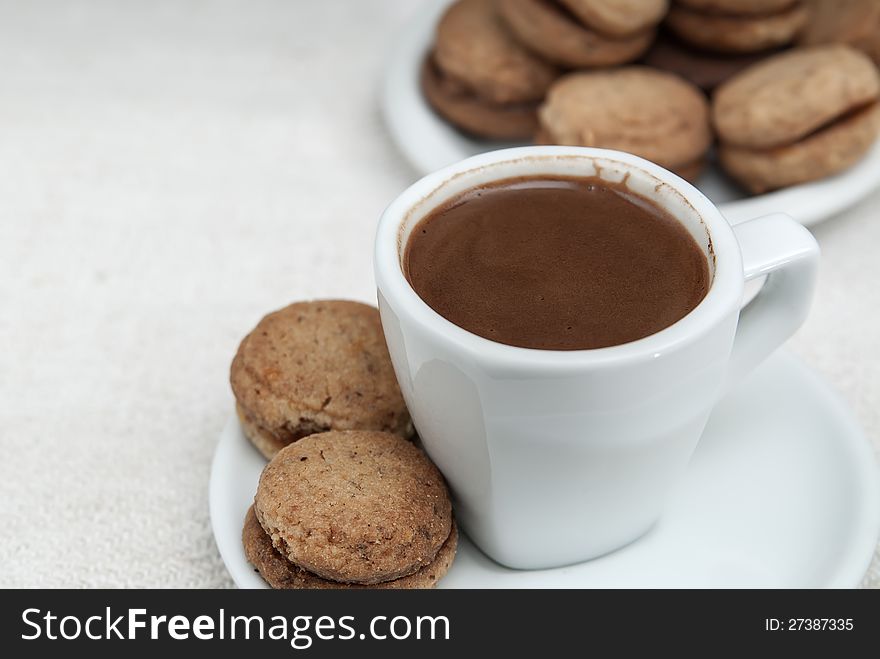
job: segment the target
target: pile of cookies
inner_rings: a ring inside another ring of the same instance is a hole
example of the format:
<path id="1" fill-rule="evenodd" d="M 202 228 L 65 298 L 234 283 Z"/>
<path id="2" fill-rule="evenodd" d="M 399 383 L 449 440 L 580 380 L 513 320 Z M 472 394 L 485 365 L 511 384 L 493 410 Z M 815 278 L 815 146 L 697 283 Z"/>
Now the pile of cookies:
<path id="1" fill-rule="evenodd" d="M 809 16 L 807 7 L 799 0 L 677 0 L 670 9 L 666 22 L 669 30 L 687 44 L 706 50 L 725 53 L 751 53 L 769 50 L 790 44 L 806 25 Z"/>
<path id="2" fill-rule="evenodd" d="M 854 164 L 876 139 L 880 125 L 880 80 L 875 66 L 861 53 L 842 44 L 786 52 L 755 65 L 724 84 L 716 93 L 713 104 L 713 120 L 719 140 L 719 158 L 726 171 L 752 191 L 757 193 L 823 177 Z"/>
<path id="3" fill-rule="evenodd" d="M 294 303 L 263 318 L 241 343 L 232 364 L 230 378 L 243 433 L 269 461 L 262 473 L 253 505 L 245 518 L 242 539 L 246 557 L 271 587 L 280 589 L 337 588 L 431 588 L 448 570 L 454 559 L 458 538 L 448 490 L 440 471 L 410 439 L 414 431 L 391 365 L 377 310 L 365 304 L 337 300 Z"/>
<path id="4" fill-rule="evenodd" d="M 421 86 L 427 102 L 438 114 L 464 132 L 482 138 L 599 147 L 629 151 L 653 161 L 692 181 L 699 175 L 718 141 L 718 161 L 727 173 L 752 194 L 827 177 L 857 162 L 875 141 L 880 130 L 877 102 L 880 76 L 871 58 L 880 63 L 880 2 L 873 0 L 502 0 L 456 0 L 437 24 L 435 42 L 422 67 Z"/>

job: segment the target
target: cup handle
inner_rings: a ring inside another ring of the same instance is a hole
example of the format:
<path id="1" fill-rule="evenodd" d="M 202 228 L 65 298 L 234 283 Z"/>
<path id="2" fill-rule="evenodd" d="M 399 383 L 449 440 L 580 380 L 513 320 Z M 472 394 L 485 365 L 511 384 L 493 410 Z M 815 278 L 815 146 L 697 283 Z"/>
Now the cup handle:
<path id="1" fill-rule="evenodd" d="M 757 296 L 741 311 L 732 351 L 725 390 L 729 390 L 738 383 L 796 331 L 805 320 L 812 300 L 818 267 L 819 249 L 817 242 L 809 231 L 786 214 L 776 213 L 739 223 L 732 227 L 741 248 L 745 281 L 767 275 L 767 280 Z"/>

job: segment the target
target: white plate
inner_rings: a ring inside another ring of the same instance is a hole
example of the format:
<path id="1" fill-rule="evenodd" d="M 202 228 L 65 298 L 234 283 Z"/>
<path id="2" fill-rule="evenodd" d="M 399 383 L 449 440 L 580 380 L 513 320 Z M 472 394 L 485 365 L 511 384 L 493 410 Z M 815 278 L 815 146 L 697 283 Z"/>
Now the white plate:
<path id="1" fill-rule="evenodd" d="M 512 145 L 475 140 L 463 135 L 437 116 L 424 101 L 419 86 L 419 70 L 424 57 L 431 45 L 435 26 L 442 12 L 451 0 L 425 0 L 425 4 L 413 19 L 397 37 L 385 70 L 382 97 L 383 112 L 387 126 L 395 143 L 417 172 L 424 175 L 477 153 Z M 840 213 L 864 198 L 880 185 L 880 141 L 858 164 L 839 175 L 819 181 L 749 198 L 717 170 L 710 168 L 698 182 L 698 186 L 722 211 L 729 221 L 733 223 L 774 212 L 786 212 L 803 224 L 809 226 Z"/>
<path id="2" fill-rule="evenodd" d="M 464 538 L 453 566 L 440 585 L 453 588 L 614 587 L 857 587 L 870 562 L 880 531 L 880 480 L 872 451 L 847 410 L 825 384 L 795 358 L 783 352 L 775 355 L 716 407 L 686 475 L 672 497 L 663 518 L 647 535 L 621 550 L 583 564 L 551 570 L 516 571 L 494 564 Z M 254 494 L 265 461 L 245 439 L 234 415 L 221 435 L 211 470 L 210 505 L 214 535 L 223 559 L 236 584 L 242 588 L 263 588 L 267 586 L 245 559 L 240 538 L 243 519 Z"/>

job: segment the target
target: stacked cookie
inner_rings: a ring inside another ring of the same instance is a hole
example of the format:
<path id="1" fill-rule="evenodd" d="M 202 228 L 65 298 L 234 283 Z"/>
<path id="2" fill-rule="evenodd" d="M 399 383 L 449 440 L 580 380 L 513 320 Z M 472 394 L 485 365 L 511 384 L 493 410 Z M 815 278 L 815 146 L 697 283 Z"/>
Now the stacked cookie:
<path id="1" fill-rule="evenodd" d="M 232 363 L 230 380 L 243 433 L 270 462 L 263 471 L 253 505 L 246 516 L 241 538 L 247 558 L 274 589 L 372 588 L 432 588 L 453 563 L 458 538 L 446 485 L 440 472 L 420 449 L 407 439 L 414 431 L 393 371 L 376 308 L 352 301 L 327 300 L 295 303 L 265 316 L 241 343 Z"/>
<path id="2" fill-rule="evenodd" d="M 807 23 L 809 14 L 806 6 L 799 0 L 676 0 L 667 16 L 666 24 L 673 33 L 685 42 L 702 49 L 726 53 L 753 53 L 781 47 L 792 42 Z"/>
<path id="3" fill-rule="evenodd" d="M 748 191 L 756 194 L 829 176 L 857 163 L 877 138 L 876 69 L 857 49 L 880 62 L 880 2 L 876 0 L 671 0 L 476 0 L 456 0 L 438 24 L 435 46 L 424 67 L 422 85 L 429 104 L 453 125 L 481 138 L 532 139 L 535 143 L 598 147 L 627 151 L 653 161 L 693 181 L 702 170 L 715 139 L 719 140 L 718 164 Z M 846 46 L 812 49 L 815 44 L 842 44 Z M 621 66 L 641 57 L 642 66 Z"/>
<path id="4" fill-rule="evenodd" d="M 242 540 L 247 559 L 274 589 L 383 588 L 431 588 L 445 575 L 454 558 L 458 535 L 444 478 L 422 451 L 396 434 L 371 431 L 333 431 L 311 435 L 279 451 L 263 470 L 253 504 L 245 518 Z"/>
<path id="5" fill-rule="evenodd" d="M 862 53 L 846 46 L 833 45 L 791 51 L 778 55 L 752 67 L 724 84 L 715 94 L 713 105 L 713 120 L 720 140 L 719 157 L 725 170 L 751 192 L 758 193 L 825 177 L 845 169 L 860 159 L 875 141 L 880 130 L 880 75 L 870 59 Z"/>
<path id="6" fill-rule="evenodd" d="M 691 179 L 699 173 L 711 142 L 708 105 L 695 86 L 672 75 L 640 68 L 609 69 L 641 57 L 655 39 L 657 27 L 669 10 L 667 0 L 459 0 L 452 4 L 438 23 L 434 47 L 423 65 L 421 83 L 425 98 L 437 113 L 463 131 L 480 137 L 499 139 L 534 139 L 541 143 L 564 144 L 623 149 L 653 160 Z M 597 73 L 559 75 L 566 68 L 603 69 Z"/>
<path id="7" fill-rule="evenodd" d="M 734 75 L 764 58 L 787 47 L 803 32 L 811 14 L 811 8 L 797 0 L 675 0 L 666 19 L 664 33 L 654 44 L 643 61 L 648 65 L 673 72 L 687 79 L 709 93 Z"/>
<path id="8" fill-rule="evenodd" d="M 265 457 L 270 458 L 287 445 L 311 434 L 331 430 L 375 430 L 392 432 L 407 438 L 413 434 L 413 428 L 393 370 L 376 308 L 352 301 L 326 300 L 295 303 L 263 318 L 241 343 L 231 366 L 230 381 L 236 400 L 236 408 L 244 433 Z"/>
<path id="9" fill-rule="evenodd" d="M 538 127 L 537 108 L 563 67 L 606 67 L 633 61 L 645 52 L 653 40 L 657 25 L 667 10 L 668 0 L 465 0 L 458 0 L 449 7 L 437 26 L 435 43 L 422 68 L 421 84 L 426 100 L 437 113 L 458 128 L 477 137 L 507 140 L 532 139 Z"/>
<path id="10" fill-rule="evenodd" d="M 656 26 L 666 13 L 668 0 L 498 0 L 498 9 L 506 24 L 519 40 L 530 49 L 548 60 L 569 68 L 612 66 L 634 60 L 646 51 L 653 40 Z"/>
<path id="11" fill-rule="evenodd" d="M 531 53 L 514 39 L 495 11 L 494 0 L 461 0 L 450 7 L 439 23 L 433 52 L 423 64 L 421 81 L 425 98 L 439 114 L 464 131 L 483 137 L 498 139 L 529 139 L 535 132 L 537 103 L 542 99 L 557 74 L 556 68 Z"/>
<path id="12" fill-rule="evenodd" d="M 709 106 L 703 94 L 694 86 L 677 76 L 646 67 L 633 66 L 606 71 L 583 72 L 567 74 L 551 88 L 545 103 L 540 110 L 540 131 L 537 140 L 542 143 L 602 147 L 630 152 L 655 162 L 690 180 L 696 179 L 703 166 L 712 140 L 709 119 Z"/>

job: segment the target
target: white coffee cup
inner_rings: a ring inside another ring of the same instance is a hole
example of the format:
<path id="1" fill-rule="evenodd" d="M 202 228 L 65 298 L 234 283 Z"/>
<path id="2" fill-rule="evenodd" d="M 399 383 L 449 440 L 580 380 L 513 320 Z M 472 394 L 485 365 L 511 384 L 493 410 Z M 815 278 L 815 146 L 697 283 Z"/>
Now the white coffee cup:
<path id="1" fill-rule="evenodd" d="M 377 231 L 374 262 L 382 324 L 399 384 L 425 449 L 446 476 L 455 498 L 457 518 L 468 535 L 488 556 L 507 566 L 526 569 L 558 566 L 586 560 L 627 545 L 649 529 L 659 517 L 668 490 L 687 465 L 715 403 L 727 388 L 752 370 L 800 326 L 810 307 L 818 261 L 818 246 L 809 232 L 786 215 L 775 214 L 732 226 L 700 191 L 667 170 L 633 155 L 600 149 L 540 146 L 484 153 L 426 176 L 405 190 L 384 212 Z M 700 304 L 680 321 L 646 338 L 613 347 L 574 351 L 535 350 L 496 343 L 466 331 L 442 317 L 418 297 L 403 274 L 401 257 L 412 227 L 430 211 L 468 188 L 513 176 L 595 176 L 624 184 L 678 217 L 704 251 L 712 278 L 709 291 Z M 741 311 L 745 280 L 770 275 L 757 297 Z"/>

